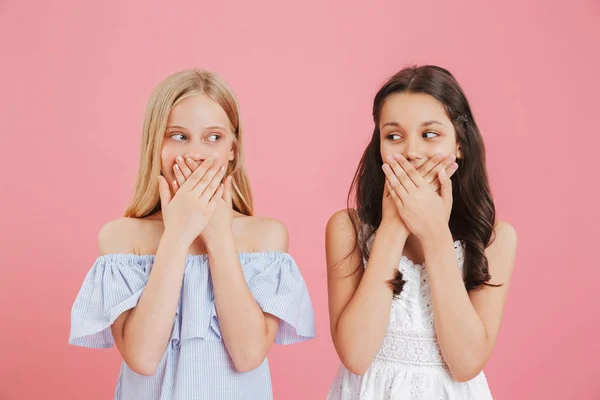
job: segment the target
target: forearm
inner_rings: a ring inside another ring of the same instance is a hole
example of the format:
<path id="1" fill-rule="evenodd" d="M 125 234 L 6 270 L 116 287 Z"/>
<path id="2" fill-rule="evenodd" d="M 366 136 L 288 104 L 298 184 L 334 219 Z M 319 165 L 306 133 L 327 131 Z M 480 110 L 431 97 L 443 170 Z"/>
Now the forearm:
<path id="1" fill-rule="evenodd" d="M 123 330 L 123 339 L 128 358 L 146 370 L 151 370 L 155 369 L 163 355 L 171 334 L 180 294 L 186 259 L 190 247 L 181 241 L 179 237 L 165 232 L 158 248 L 153 266 L 146 286 L 137 305 L 128 316 L 125 322 Z"/>
<path id="2" fill-rule="evenodd" d="M 394 231 L 385 226 L 381 226 L 375 238 L 367 266 L 354 295 L 341 314 L 333 333 L 337 351 L 344 365 L 353 373 L 362 374 L 368 369 L 380 348 L 386 333 L 393 296 L 393 291 L 388 282 L 395 277 L 407 236 Z"/>
<path id="3" fill-rule="evenodd" d="M 207 245 L 216 307 L 221 334 L 227 349 L 237 369 L 241 371 L 251 370 L 262 363 L 271 344 L 267 342 L 268 328 L 265 315 L 254 299 L 243 274 L 238 254 L 232 234 L 228 232 L 216 240 Z"/>
<path id="4" fill-rule="evenodd" d="M 460 270 L 457 264 L 456 255 L 451 234 L 448 229 L 422 241 L 430 285 L 437 338 L 445 360 L 455 378 L 462 381 L 471 379 L 479 373 L 488 357 L 487 337 L 484 325 L 473 306 L 464 285 Z"/>

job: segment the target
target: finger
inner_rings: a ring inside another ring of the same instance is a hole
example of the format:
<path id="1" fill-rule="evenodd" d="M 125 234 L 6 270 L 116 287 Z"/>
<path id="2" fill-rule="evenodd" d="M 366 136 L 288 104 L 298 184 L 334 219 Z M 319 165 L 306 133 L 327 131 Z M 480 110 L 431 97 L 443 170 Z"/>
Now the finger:
<path id="1" fill-rule="evenodd" d="M 391 183 L 386 178 L 386 187 L 388 188 L 388 192 L 392 198 L 393 201 L 397 208 L 399 209 L 403 207 L 403 202 L 393 189 Z"/>
<path id="2" fill-rule="evenodd" d="M 437 192 L 438 192 L 441 187 L 441 185 L 439 180 L 436 176 L 436 178 L 430 185 L 433 190 Z"/>
<path id="3" fill-rule="evenodd" d="M 406 174 L 410 179 L 416 187 L 425 187 L 426 183 L 422 176 L 418 172 L 406 158 L 399 154 L 395 154 L 394 158 L 398 163 L 401 168 Z"/>
<path id="4" fill-rule="evenodd" d="M 178 191 L 179 187 L 178 182 L 177 184 L 177 180 L 173 180 L 171 183 L 172 189 L 173 187 L 173 192 L 176 193 Z"/>
<path id="5" fill-rule="evenodd" d="M 186 158 L 185 162 L 188 167 L 192 172 L 196 170 L 199 166 L 200 164 L 201 163 L 197 162 L 191 158 L 187 157 L 189 158 Z"/>
<path id="6" fill-rule="evenodd" d="M 401 199 L 408 195 L 407 189 L 403 186 L 394 172 L 388 164 L 384 164 L 382 167 L 386 176 L 386 180 L 391 184 L 389 189 L 390 193 L 395 192 Z"/>
<path id="7" fill-rule="evenodd" d="M 225 166 L 217 167 L 218 164 L 216 164 L 207 172 L 201 181 L 194 190 L 194 193 L 198 194 L 200 199 L 209 202 L 217 190 L 222 181 L 225 174 Z"/>
<path id="8" fill-rule="evenodd" d="M 384 187 L 384 192 L 383 197 L 385 198 L 389 196 L 390 194 L 388 182 L 386 178 L 386 185 Z"/>
<path id="9" fill-rule="evenodd" d="M 194 189 L 204 176 L 214 165 L 217 161 L 212 157 L 210 157 L 202 163 L 190 176 L 183 185 L 180 185 L 181 188 L 190 191 Z"/>
<path id="10" fill-rule="evenodd" d="M 181 169 L 177 163 L 173 165 L 173 169 L 174 173 L 176 179 L 175 180 L 176 182 L 180 187 L 185 183 L 186 179 Z"/>
<path id="11" fill-rule="evenodd" d="M 165 178 L 161 175 L 158 176 L 159 186 L 159 193 L 161 204 L 161 208 L 165 208 L 170 202 L 171 198 L 171 194 L 169 190 L 169 186 Z"/>
<path id="12" fill-rule="evenodd" d="M 214 211 L 219 201 L 221 202 L 224 191 L 224 185 L 222 182 L 219 186 L 217 190 L 212 197 L 208 202 L 208 207 L 210 211 Z"/>
<path id="13" fill-rule="evenodd" d="M 454 175 L 454 174 L 458 169 L 458 164 L 455 162 L 453 162 L 449 167 L 445 169 L 447 176 L 448 174 L 448 178 L 449 178 Z"/>
<path id="14" fill-rule="evenodd" d="M 426 158 L 426 161 L 417 169 L 420 175 L 424 177 L 427 177 L 437 165 L 445 159 L 441 153 L 437 153 L 431 158 Z M 428 181 L 430 182 L 434 179 L 432 179 Z"/>
<path id="15" fill-rule="evenodd" d="M 233 191 L 232 184 L 233 176 L 228 176 L 225 181 L 224 188 L 223 199 L 225 200 L 226 204 L 232 207 L 232 199 Z"/>
<path id="16" fill-rule="evenodd" d="M 209 204 L 215 200 L 215 199 L 217 200 L 224 197 L 225 185 L 222 183 L 221 183 L 211 199 L 210 198 Z"/>
<path id="17" fill-rule="evenodd" d="M 439 173 L 439 169 L 434 177 L 433 175 L 433 180 L 430 184 L 431 188 L 439 194 L 440 194 L 439 190 L 441 187 L 441 185 L 438 178 Z M 456 172 L 458 168 L 458 164 L 454 163 L 452 163 L 449 167 L 445 169 L 445 171 L 449 179 Z"/>
<path id="18" fill-rule="evenodd" d="M 440 169 L 445 169 L 455 161 L 450 159 L 451 156 L 445 156 L 441 153 L 437 153 L 430 161 L 436 159 L 437 163 L 428 163 L 425 169 L 423 165 L 420 169 L 419 167 L 419 172 L 426 182 L 431 183 L 436 179 Z"/>
<path id="19" fill-rule="evenodd" d="M 441 196 L 446 204 L 452 203 L 452 186 L 451 181 L 447 174 L 445 170 L 441 170 L 439 173 L 439 179 L 441 186 L 440 192 Z"/>
<path id="20" fill-rule="evenodd" d="M 193 171 L 189 168 L 186 162 L 180 155 L 176 159 L 177 164 L 183 175 L 186 180 L 189 178 Z"/>
<path id="21" fill-rule="evenodd" d="M 405 170 L 403 169 L 395 158 L 391 156 L 387 156 L 387 163 L 391 168 L 393 173 L 397 178 L 397 179 L 402 185 L 406 191 L 415 190 L 416 186 L 409 176 L 407 174 Z M 394 188 L 394 180 L 390 178 L 390 182 L 392 185 Z"/>

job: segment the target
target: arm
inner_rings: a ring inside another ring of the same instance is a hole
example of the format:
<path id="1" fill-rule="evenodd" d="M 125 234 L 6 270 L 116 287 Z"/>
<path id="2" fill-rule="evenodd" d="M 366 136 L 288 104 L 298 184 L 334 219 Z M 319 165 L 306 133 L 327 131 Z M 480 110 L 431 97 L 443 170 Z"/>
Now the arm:
<path id="1" fill-rule="evenodd" d="M 135 372 L 142 375 L 153 375 L 163 355 L 170 337 L 179 297 L 185 265 L 185 260 L 189 247 L 183 246 L 177 236 L 165 232 L 158 249 L 154 265 L 147 284 L 136 307 L 123 313 L 116 319 L 111 328 L 115 343 L 124 361 Z M 124 234 L 125 226 L 107 225 L 101 232 L 99 236 L 100 254 L 117 253 L 132 253 L 131 246 L 124 250 L 124 240 L 128 235 Z"/>
<path id="2" fill-rule="evenodd" d="M 217 313 L 221 332 L 224 342 L 237 370 L 241 372 L 251 371 L 261 365 L 275 339 L 279 326 L 279 319 L 273 315 L 263 312 L 252 295 L 242 271 L 239 257 L 230 227 L 217 240 L 207 241 L 208 252 Z M 262 245 L 266 250 L 288 252 L 288 236 L 286 228 L 280 223 L 276 221 L 270 221 L 261 233 L 257 233 L 261 238 Z"/>
<path id="3" fill-rule="evenodd" d="M 468 381 L 479 374 L 489 358 L 494 347 L 501 323 L 517 246 L 516 234 L 510 225 L 500 222 L 497 226 L 495 240 L 486 250 L 492 284 L 504 284 L 500 287 L 484 286 L 479 290 L 467 294 L 457 263 L 450 233 L 448 229 L 437 236 L 431 236 L 423 240 L 423 245 L 430 283 L 436 330 L 441 350 L 454 378 L 460 381 Z"/>
<path id="4" fill-rule="evenodd" d="M 224 174 L 224 168 L 210 158 L 198 168 L 173 196 L 164 177 L 159 176 L 159 191 L 163 220 L 165 228 L 155 257 L 154 264 L 145 288 L 135 308 L 119 316 L 111 328 L 118 349 L 127 365 L 136 372 L 143 375 L 153 375 L 164 354 L 172 329 L 181 290 L 182 281 L 185 270 L 186 257 L 192 243 L 207 225 L 216 209 L 217 201 L 224 192 L 220 184 Z M 119 238 L 109 234 L 111 246 L 116 246 L 110 239 Z M 134 232 L 129 236 L 133 237 L 138 232 Z"/>
<path id="5" fill-rule="evenodd" d="M 359 248 L 354 249 L 355 233 L 352 220 L 345 209 L 333 215 L 327 224 L 326 233 L 326 252 L 327 256 L 330 326 L 333 343 L 342 362 L 349 371 L 356 374 L 364 374 L 370 366 L 380 348 L 386 333 L 393 296 L 393 291 L 387 282 L 393 279 L 401 258 L 403 249 L 407 236 L 404 231 L 394 226 L 382 223 L 374 240 L 367 269 L 363 269 L 361 252 Z"/>

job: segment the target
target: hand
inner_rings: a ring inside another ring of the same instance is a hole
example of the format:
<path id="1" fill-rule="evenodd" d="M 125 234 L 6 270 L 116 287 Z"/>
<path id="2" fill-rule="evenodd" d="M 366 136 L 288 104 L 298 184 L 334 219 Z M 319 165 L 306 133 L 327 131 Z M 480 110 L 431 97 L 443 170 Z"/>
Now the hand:
<path id="1" fill-rule="evenodd" d="M 214 240 L 213 238 L 219 238 L 231 230 L 233 218 L 232 195 L 232 177 L 228 176 L 223 182 L 223 191 L 220 197 L 215 200 L 216 206 L 214 214 L 200 236 L 204 243 Z M 190 158 L 184 160 L 180 157 L 177 157 L 177 168 L 174 168 L 176 179 L 174 182 L 174 190 L 178 190 L 180 186 L 185 184 L 186 181 L 200 165 Z"/>
<path id="2" fill-rule="evenodd" d="M 159 191 L 165 231 L 174 232 L 181 235 L 181 239 L 191 244 L 203 231 L 215 213 L 219 200 L 223 196 L 224 189 L 220 183 L 226 171 L 213 159 L 209 159 L 193 172 L 186 181 L 179 185 L 174 180 L 173 185 L 175 194 L 172 196 L 167 182 L 164 176 L 159 176 Z M 177 175 L 178 166 L 174 167 Z"/>
<path id="3" fill-rule="evenodd" d="M 410 231 L 421 240 L 428 235 L 432 235 L 447 227 L 452 206 L 452 187 L 450 179 L 445 169 L 439 169 L 437 176 L 440 183 L 440 196 L 432 187 L 406 159 L 400 155 L 388 158 L 382 168 L 386 176 L 386 185 L 402 219 Z"/>
<path id="4" fill-rule="evenodd" d="M 382 202 L 382 217 L 381 226 L 389 226 L 392 232 L 396 232 L 400 235 L 407 237 L 409 236 L 410 232 L 408 228 L 400 216 L 399 211 L 397 207 L 396 202 L 389 189 L 387 183 L 384 187 L 384 190 Z"/>
<path id="5" fill-rule="evenodd" d="M 446 157 L 442 154 L 438 153 L 434 157 L 425 159 L 425 161 L 417 170 L 422 177 L 431 185 L 431 188 L 439 194 L 441 186 L 438 176 L 440 170 L 445 170 L 449 178 L 456 172 L 458 166 L 455 162 L 455 155 L 450 155 Z M 382 223 L 389 224 L 401 233 L 409 234 L 410 232 L 399 214 L 395 199 L 391 194 L 386 183 L 384 190 L 382 205 Z"/>
<path id="6" fill-rule="evenodd" d="M 423 176 L 426 182 L 430 184 L 434 191 L 440 194 L 441 185 L 438 176 L 440 171 L 444 168 L 449 178 L 458 170 L 458 164 L 455 163 L 456 158 L 453 153 L 445 157 L 442 153 L 438 153 L 430 159 L 425 159 L 425 161 L 417 170 L 421 176 Z"/>

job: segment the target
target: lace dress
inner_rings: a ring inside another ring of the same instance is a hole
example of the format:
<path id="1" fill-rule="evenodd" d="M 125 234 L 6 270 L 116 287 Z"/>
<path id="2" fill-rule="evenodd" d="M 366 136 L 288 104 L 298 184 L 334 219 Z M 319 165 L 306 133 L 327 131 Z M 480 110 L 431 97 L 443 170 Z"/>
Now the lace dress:
<path id="1" fill-rule="evenodd" d="M 483 372 L 470 381 L 462 383 L 453 379 L 443 358 L 438 344 L 434 326 L 433 312 L 427 272 L 425 266 L 414 263 L 403 255 L 398 269 L 402 272 L 405 284 L 401 293 L 392 303 L 387 331 L 382 345 L 372 364 L 364 375 L 355 375 L 341 365 L 330 389 L 327 400 L 397 400 L 488 400 L 492 398 L 485 376 Z M 463 247 L 460 241 L 456 241 L 454 245 L 459 266 L 462 271 L 463 261 Z"/>

